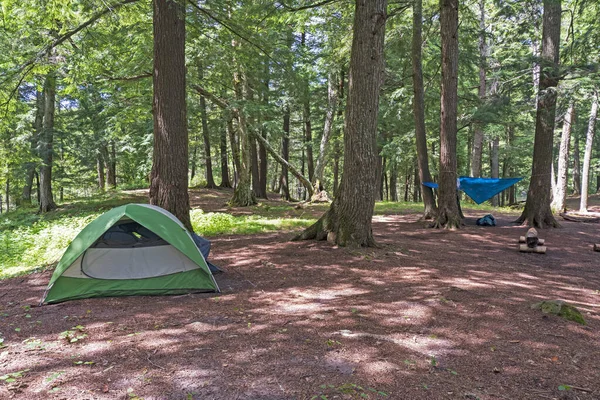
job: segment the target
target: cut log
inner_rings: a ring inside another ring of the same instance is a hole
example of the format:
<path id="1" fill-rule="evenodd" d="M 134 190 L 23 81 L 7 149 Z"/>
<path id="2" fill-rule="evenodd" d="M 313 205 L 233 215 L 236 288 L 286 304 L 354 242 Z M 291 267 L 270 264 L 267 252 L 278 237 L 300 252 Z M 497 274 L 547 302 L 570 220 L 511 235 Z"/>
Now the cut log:
<path id="1" fill-rule="evenodd" d="M 600 252 L 600 244 L 594 244 L 593 249 L 595 251 Z"/>
<path id="2" fill-rule="evenodd" d="M 519 250 L 520 252 L 533 253 L 545 254 L 546 252 L 546 246 L 540 246 L 530 247 L 526 244 L 520 244 L 519 246 Z"/>
<path id="3" fill-rule="evenodd" d="M 526 237 L 524 236 L 520 236 L 519 239 L 519 243 L 526 243 Z M 545 241 L 544 239 L 538 239 L 538 245 L 544 245 Z"/>
<path id="4" fill-rule="evenodd" d="M 531 228 L 527 231 L 526 235 L 526 239 L 525 241 L 528 247 L 533 248 L 538 245 L 539 241 L 538 234 L 537 230 L 535 228 Z"/>

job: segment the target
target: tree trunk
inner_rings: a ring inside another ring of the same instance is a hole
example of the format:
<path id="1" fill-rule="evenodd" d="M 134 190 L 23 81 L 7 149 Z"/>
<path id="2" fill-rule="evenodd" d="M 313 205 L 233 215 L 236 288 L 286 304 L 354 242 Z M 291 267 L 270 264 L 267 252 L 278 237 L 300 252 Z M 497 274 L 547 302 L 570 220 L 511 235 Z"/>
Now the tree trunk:
<path id="1" fill-rule="evenodd" d="M 480 19 L 479 20 L 479 76 L 479 102 L 482 106 L 486 97 L 486 70 L 487 64 L 486 55 L 487 51 L 485 31 L 486 30 L 485 21 L 485 0 L 479 0 Z M 471 166 L 471 176 L 476 177 L 480 177 L 482 172 L 482 163 L 483 133 L 483 122 L 478 122 L 475 126 L 474 131 Z"/>
<path id="2" fill-rule="evenodd" d="M 101 152 L 99 151 L 98 151 L 96 157 L 97 155 L 97 169 L 98 189 L 102 192 L 104 192 L 106 187 L 104 159 Z"/>
<path id="3" fill-rule="evenodd" d="M 189 211 L 188 176 L 188 136 L 186 116 L 186 79 L 185 56 L 185 6 L 175 0 L 153 0 L 154 67 L 153 80 L 154 91 L 153 100 L 154 138 L 153 155 L 153 163 L 150 176 L 151 180 L 149 198 L 151 204 L 159 206 L 169 211 L 177 217 L 189 231 L 193 231 Z"/>
<path id="4" fill-rule="evenodd" d="M 598 93 L 596 92 L 593 97 L 592 104 L 586 137 L 586 141 L 582 174 L 580 205 L 580 212 L 587 212 L 587 207 L 589 190 L 590 170 L 593 143 L 595 134 L 595 125 L 598 113 Z M 597 187 L 600 187 L 600 174 L 597 180 Z"/>
<path id="5" fill-rule="evenodd" d="M 220 188 L 232 188 L 229 176 L 228 162 L 227 145 L 227 129 L 223 128 L 220 132 L 220 150 L 221 172 L 221 179 Z"/>
<path id="6" fill-rule="evenodd" d="M 212 189 L 217 188 L 213 175 L 212 164 L 211 149 L 210 138 L 206 108 L 206 101 L 205 97 L 201 95 L 200 98 L 200 110 L 201 116 L 202 132 L 204 147 L 204 154 L 206 169 L 205 168 L 206 188 Z M 200 78 L 202 81 L 202 72 L 200 72 Z"/>
<path id="7" fill-rule="evenodd" d="M 561 136 L 561 140 L 559 150 L 558 164 L 556 192 L 552 202 L 552 209 L 561 212 L 565 211 L 566 205 L 567 186 L 568 176 L 568 164 L 570 140 L 572 126 L 574 122 L 575 112 L 574 101 L 571 101 L 564 117 L 563 127 Z"/>
<path id="8" fill-rule="evenodd" d="M 10 195 L 9 197 L 10 191 L 10 179 L 7 177 L 5 185 L 5 194 L 6 212 L 8 213 L 10 209 Z"/>
<path id="9" fill-rule="evenodd" d="M 379 201 L 383 200 L 382 187 L 383 165 L 383 157 L 379 155 L 381 152 L 381 147 L 377 146 L 377 150 L 376 152 L 377 156 L 376 158 L 375 181 L 376 183 L 375 201 Z"/>
<path id="10" fill-rule="evenodd" d="M 259 190 L 257 193 L 257 197 L 268 199 L 267 189 L 268 169 L 268 164 L 267 151 L 262 141 L 259 141 L 258 149 L 259 167 Z M 263 87 L 262 100 L 263 106 L 268 110 L 269 100 L 269 80 L 268 76 L 269 72 L 269 64 L 268 61 L 265 65 L 265 76 L 266 76 Z M 267 132 L 263 125 L 260 134 L 262 138 L 266 140 L 267 136 Z M 263 114 L 267 117 L 264 119 L 268 118 L 268 112 Z"/>
<path id="11" fill-rule="evenodd" d="M 282 158 L 287 162 L 289 162 L 289 145 L 290 123 L 290 111 L 289 106 L 287 103 L 284 107 L 283 122 L 282 152 Z M 290 201 L 291 199 L 288 181 L 289 183 L 288 169 L 286 165 L 282 165 L 282 169 L 280 179 L 280 188 L 282 196 L 285 200 Z"/>
<path id="12" fill-rule="evenodd" d="M 413 108 L 415 123 L 415 136 L 417 151 L 417 157 L 419 172 L 419 178 L 420 182 L 432 182 L 429 166 L 425 121 L 424 92 L 422 66 L 422 0 L 414 0 L 413 9 L 413 26 L 412 49 L 413 87 L 414 93 Z M 420 188 L 422 190 L 424 207 L 423 216 L 424 219 L 433 219 L 437 212 L 436 202 L 432 189 L 424 186 Z"/>
<path id="13" fill-rule="evenodd" d="M 573 157 L 573 173 L 572 171 L 573 179 L 573 194 L 577 195 L 581 193 L 581 173 L 580 148 L 580 134 L 576 131 L 574 136 Z"/>
<path id="14" fill-rule="evenodd" d="M 344 138 L 344 167 L 338 195 L 327 212 L 312 226 L 299 235 L 297 239 L 322 239 L 327 238 L 341 246 L 373 246 L 375 243 L 372 232 L 372 218 L 375 201 L 376 182 L 374 173 L 377 160 L 377 148 L 376 143 L 380 88 L 383 80 L 383 49 L 385 31 L 387 0 L 356 0 L 350 63 L 348 103 L 346 110 L 346 128 Z"/>
<path id="15" fill-rule="evenodd" d="M 237 138 L 236 131 L 234 128 L 233 117 L 229 116 L 227 120 L 227 131 L 229 135 L 231 151 L 232 153 L 234 172 L 233 187 L 236 188 L 239 180 L 239 173 L 241 166 L 240 155 L 240 151 Z"/>
<path id="16" fill-rule="evenodd" d="M 390 201 L 394 202 L 398 202 L 398 191 L 397 187 L 398 173 L 398 167 L 396 163 L 396 162 L 391 160 L 390 163 L 390 181 L 389 185 L 390 189 Z"/>
<path id="17" fill-rule="evenodd" d="M 107 179 L 107 185 L 114 189 L 115 189 L 117 185 L 116 180 L 116 149 L 115 142 L 111 141 L 109 145 L 110 151 L 107 153 L 108 157 L 105 157 L 105 163 L 107 174 L 106 181 Z"/>
<path id="18" fill-rule="evenodd" d="M 257 142 L 255 138 L 251 136 L 250 141 L 250 150 L 251 166 L 252 188 L 254 195 L 259 199 L 260 185 L 259 162 L 257 147 Z"/>
<path id="19" fill-rule="evenodd" d="M 416 203 L 420 201 L 420 189 L 421 187 L 419 179 L 419 172 L 418 167 L 415 167 L 414 172 L 413 196 L 412 200 L 415 204 Z"/>
<path id="20" fill-rule="evenodd" d="M 43 128 L 44 104 L 44 93 L 36 90 L 36 113 L 34 122 L 32 126 L 33 130 L 30 141 L 30 150 L 32 158 L 38 157 L 39 153 L 38 149 L 40 136 Z M 26 164 L 26 179 L 23 188 L 22 197 L 23 201 L 29 204 L 32 202 L 31 195 L 32 189 L 36 166 L 36 162 L 31 161 Z"/>
<path id="21" fill-rule="evenodd" d="M 499 171 L 500 173 L 499 164 L 499 138 L 496 134 L 492 140 L 491 149 L 491 178 L 499 178 Z M 492 206 L 497 207 L 499 204 L 498 199 L 498 195 L 494 195 L 491 200 Z"/>
<path id="22" fill-rule="evenodd" d="M 457 132 L 457 106 L 458 100 L 457 96 L 458 54 L 458 0 L 441 0 L 440 20 L 442 56 L 441 107 L 440 146 L 440 166 L 438 215 L 434 226 L 452 229 L 460 227 L 461 219 L 457 199 L 457 156 L 456 152 Z"/>
<path id="23" fill-rule="evenodd" d="M 304 87 L 303 100 L 303 108 L 304 136 L 306 152 L 306 156 L 309 180 L 313 183 L 314 175 L 314 161 L 313 154 L 312 131 L 311 117 L 310 100 L 310 86 L 308 77 L 306 77 L 303 83 Z M 306 32 L 304 30 L 301 36 L 301 46 L 306 49 Z"/>
<path id="24" fill-rule="evenodd" d="M 246 75 L 241 64 L 236 61 L 236 72 L 234 72 L 234 88 L 237 100 L 239 104 L 234 110 L 238 121 L 238 129 L 240 148 L 240 168 L 238 172 L 239 180 L 234 190 L 233 196 L 230 201 L 230 205 L 243 207 L 256 204 L 256 199 L 252 190 L 251 183 L 251 163 L 250 140 L 250 135 L 248 131 L 248 123 L 246 117 L 246 112 L 243 106 L 243 102 L 248 96 L 249 89 Z M 239 43 L 234 41 L 234 47 L 240 47 Z"/>
<path id="25" fill-rule="evenodd" d="M 553 137 L 555 119 L 557 88 L 559 81 L 559 54 L 561 19 L 561 0 L 544 0 L 543 30 L 542 37 L 542 53 L 541 57 L 543 65 L 541 73 L 537 107 L 532 172 L 525 208 L 522 214 L 516 222 L 540 228 L 559 226 L 552 213 L 550 205 L 551 201 L 551 180 Z"/>
<path id="26" fill-rule="evenodd" d="M 53 198 L 52 187 L 53 148 L 54 122 L 55 107 L 56 97 L 55 93 L 56 89 L 56 76 L 54 71 L 47 73 L 44 89 L 44 112 L 42 128 L 42 132 L 40 136 L 40 151 L 41 163 L 39 175 L 40 183 L 40 199 L 39 210 L 43 213 L 56 209 L 56 205 Z"/>
<path id="27" fill-rule="evenodd" d="M 312 181 L 313 183 L 315 193 L 317 193 L 321 190 L 325 165 L 325 157 L 333 126 L 338 98 L 337 92 L 335 87 L 336 83 L 336 78 L 334 74 L 330 73 L 328 77 L 328 100 L 322 137 L 321 139 L 314 177 Z"/>

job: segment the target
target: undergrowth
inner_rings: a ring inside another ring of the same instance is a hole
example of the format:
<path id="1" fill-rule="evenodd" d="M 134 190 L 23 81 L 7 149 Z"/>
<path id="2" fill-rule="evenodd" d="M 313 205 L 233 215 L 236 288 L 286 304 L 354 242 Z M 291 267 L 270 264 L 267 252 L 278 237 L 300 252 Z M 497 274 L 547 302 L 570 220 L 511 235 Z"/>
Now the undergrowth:
<path id="1" fill-rule="evenodd" d="M 37 214 L 34 208 L 21 208 L 10 213 L 0 214 L 0 279 L 4 279 L 46 269 L 54 266 L 58 261 L 73 238 L 90 222 L 105 211 L 123 204 L 147 202 L 147 198 L 123 193 L 111 193 L 100 196 L 73 201 L 53 212 L 45 214 Z M 191 210 L 192 224 L 196 232 L 203 236 L 212 236 L 226 234 L 254 234 L 264 232 L 302 228 L 310 225 L 315 220 L 302 218 L 283 218 L 272 215 L 267 216 L 253 215 L 234 216 L 223 213 L 205 213 L 200 209 Z"/>

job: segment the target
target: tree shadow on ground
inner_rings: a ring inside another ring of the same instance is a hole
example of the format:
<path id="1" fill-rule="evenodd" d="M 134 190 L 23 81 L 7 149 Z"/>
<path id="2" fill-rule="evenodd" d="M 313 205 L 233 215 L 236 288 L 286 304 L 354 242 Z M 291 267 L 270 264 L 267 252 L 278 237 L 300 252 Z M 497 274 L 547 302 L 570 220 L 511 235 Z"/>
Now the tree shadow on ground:
<path id="1" fill-rule="evenodd" d="M 89 299 L 48 306 L 27 308 L 38 301 L 51 274 L 37 274 L 0 282 L 0 331 L 7 347 L 0 349 L 0 369 L 5 373 L 29 369 L 23 376 L 0 386 L 0 397 L 37 398 L 86 398 L 109 399 L 139 396 L 148 399 L 307 399 L 322 395 L 330 398 L 385 398 L 404 399 L 472 399 L 598 398 L 600 391 L 600 344 L 598 340 L 600 289 L 597 267 L 599 254 L 590 250 L 597 230 L 595 225 L 563 222 L 563 229 L 540 232 L 549 247 L 546 255 L 524 254 L 516 250 L 518 238 L 526 229 L 509 223 L 515 218 L 498 214 L 499 227 L 478 227 L 469 224 L 457 232 L 425 229 L 416 215 L 375 216 L 374 233 L 381 248 L 356 250 L 334 247 L 326 242 L 290 242 L 291 234 L 271 234 L 252 236 L 224 236 L 213 239 L 213 259 L 227 271 L 217 277 L 223 293 L 219 295 L 195 294 L 180 296 Z M 565 299 L 580 308 L 589 325 L 582 326 L 530 309 L 531 303 L 548 298 Z M 80 325 L 86 336 L 73 344 L 59 337 L 62 333 Z M 559 392 L 560 385 L 570 385 L 578 388 Z"/>

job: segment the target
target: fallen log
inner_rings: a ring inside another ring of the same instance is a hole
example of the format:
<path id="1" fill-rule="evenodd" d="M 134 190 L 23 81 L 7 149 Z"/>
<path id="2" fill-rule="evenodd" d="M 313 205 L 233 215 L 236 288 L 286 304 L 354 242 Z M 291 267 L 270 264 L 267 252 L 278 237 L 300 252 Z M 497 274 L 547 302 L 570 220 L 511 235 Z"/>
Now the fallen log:
<path id="1" fill-rule="evenodd" d="M 546 246 L 540 246 L 530 247 L 526 244 L 520 244 L 519 246 L 519 250 L 520 252 L 531 253 L 545 254 L 546 252 Z"/>

